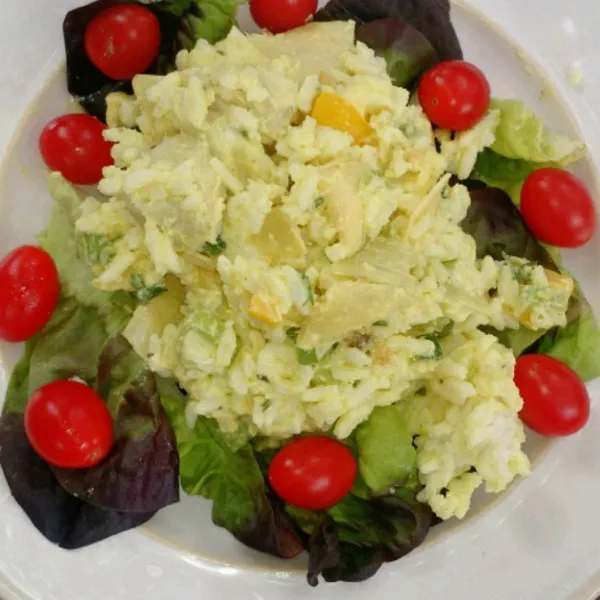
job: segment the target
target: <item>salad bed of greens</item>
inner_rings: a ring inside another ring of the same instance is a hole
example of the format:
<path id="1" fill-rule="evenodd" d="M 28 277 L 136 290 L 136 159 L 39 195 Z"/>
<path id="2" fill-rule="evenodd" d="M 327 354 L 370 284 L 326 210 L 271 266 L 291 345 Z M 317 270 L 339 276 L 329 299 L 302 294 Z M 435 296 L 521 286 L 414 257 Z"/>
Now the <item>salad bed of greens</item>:
<path id="1" fill-rule="evenodd" d="M 315 586 L 321 576 L 327 581 L 362 581 L 374 575 L 383 564 L 400 558 L 421 544 L 436 521 L 429 507 L 415 500 L 420 487 L 412 438 L 398 435 L 403 429 L 402 415 L 393 407 L 379 408 L 345 441 L 358 459 L 359 475 L 350 495 L 327 511 L 307 511 L 288 506 L 273 493 L 266 474 L 276 451 L 260 440 L 250 442 L 220 431 L 215 421 L 200 417 L 190 429 L 185 415 L 185 394 L 176 383 L 151 372 L 121 334 L 136 308 L 164 290 L 139 286 L 134 293 L 99 291 L 92 286 L 88 255 L 104 251 L 93 237 L 75 234 L 74 221 L 81 199 L 75 188 L 55 208 L 48 228 L 40 235 L 40 244 L 53 258 L 61 275 L 62 299 L 46 328 L 26 344 L 24 355 L 12 374 L 0 424 L 0 461 L 13 496 L 43 535 L 66 550 L 80 548 L 146 523 L 157 511 L 179 500 L 180 483 L 185 493 L 213 500 L 213 521 L 249 547 L 289 560 L 306 550 L 310 556 L 308 582 Z M 481 153 L 467 185 L 471 191 L 472 203 L 462 228 L 476 240 L 479 255 L 501 260 L 505 255 L 516 256 L 558 272 L 562 271 L 558 252 L 541 244 L 526 226 L 517 205 L 525 177 L 542 166 L 563 166 L 582 157 L 580 147 L 553 133 L 518 101 L 496 101 L 503 115 L 495 144 Z M 462 52 L 449 16 L 449 2 L 442 0 L 333 0 L 315 16 L 319 21 L 352 19 L 358 22 L 357 37 L 386 59 L 393 81 L 400 86 L 412 88 L 422 73 L 442 60 L 462 58 Z M 76 378 L 95 389 L 107 402 L 115 425 L 115 444 L 108 457 L 94 468 L 74 470 L 52 468 L 36 454 L 25 436 L 23 416 L 28 399 L 37 388 L 54 380 Z M 563 361 L 587 381 L 600 376 L 600 330 L 580 288 L 571 299 L 567 328 L 536 332 L 526 329 L 493 333 L 517 355 L 542 352 Z M 163 38 L 159 58 L 148 72 L 162 75 L 172 69 L 177 52 L 203 39 L 213 43 L 223 39 L 231 29 L 240 0 L 163 0 L 147 4 L 160 20 Z M 70 12 L 64 22 L 69 90 L 88 112 L 104 120 L 107 94 L 117 91 L 131 92 L 131 83 L 110 80 L 91 64 L 83 48 L 83 33 L 90 20 L 114 0 L 101 0 Z M 63 185 L 51 176 L 50 185 Z"/>

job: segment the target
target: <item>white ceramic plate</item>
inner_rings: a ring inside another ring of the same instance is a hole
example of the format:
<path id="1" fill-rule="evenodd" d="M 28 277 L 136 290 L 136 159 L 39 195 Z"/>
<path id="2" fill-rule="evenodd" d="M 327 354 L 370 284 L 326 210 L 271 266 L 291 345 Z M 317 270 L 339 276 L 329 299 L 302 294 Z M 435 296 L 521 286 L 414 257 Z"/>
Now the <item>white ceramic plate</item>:
<path id="1" fill-rule="evenodd" d="M 198 597 L 211 600 L 224 596 L 245 600 L 294 600 L 307 597 L 352 600 L 398 596 L 412 600 L 483 598 L 487 600 L 590 600 L 600 589 L 595 583 L 600 520 L 596 517 L 600 491 L 600 454 L 596 440 L 600 403 L 595 402 L 591 422 L 582 434 L 553 446 L 531 434 L 527 448 L 536 465 L 533 476 L 496 499 L 478 495 L 469 519 L 435 528 L 428 544 L 406 558 L 386 567 L 370 582 L 350 585 L 323 585 L 310 591 L 302 574 L 303 559 L 288 563 L 249 551 L 210 523 L 210 503 L 194 498 L 161 512 L 144 530 L 128 533 L 74 554 L 56 549 L 36 532 L 11 498 L 4 481 L 0 478 L 0 598 L 30 600 L 186 600 Z M 592 159 L 576 168 L 591 187 L 595 186 L 593 162 L 600 165 L 600 119 L 595 112 L 600 95 L 600 44 L 594 41 L 600 26 L 599 0 L 577 0 L 577 11 L 562 0 L 472 0 L 455 4 L 454 18 L 467 58 L 478 64 L 491 79 L 496 97 L 521 97 L 557 128 L 587 141 Z M 49 119 L 67 110 L 68 102 L 62 67 L 61 23 L 66 10 L 80 4 L 82 0 L 55 0 L 43 3 L 38 0 L 0 0 L 0 105 L 4 114 L 0 124 L 0 158 L 5 155 L 0 174 L 0 256 L 18 244 L 30 242 L 46 222 L 51 204 L 37 147 L 38 132 Z M 568 266 L 582 282 L 596 312 L 600 314 L 600 277 L 596 265 L 600 244 L 599 236 L 587 248 L 567 255 Z M 7 378 L 22 349 L 3 345 L 0 349 L 0 398 L 4 395 Z M 582 71 L 583 81 L 575 88 L 569 84 L 569 71 Z M 600 399 L 599 381 L 590 388 L 595 401 Z"/>

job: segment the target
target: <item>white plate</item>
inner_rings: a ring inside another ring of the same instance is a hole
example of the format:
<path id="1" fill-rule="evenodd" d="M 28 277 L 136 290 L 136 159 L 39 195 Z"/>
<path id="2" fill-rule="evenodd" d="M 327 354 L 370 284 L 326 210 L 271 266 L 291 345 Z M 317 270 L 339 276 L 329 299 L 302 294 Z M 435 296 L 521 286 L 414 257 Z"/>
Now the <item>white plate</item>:
<path id="1" fill-rule="evenodd" d="M 303 560 L 291 564 L 251 552 L 211 525 L 209 503 L 193 498 L 160 513 L 145 531 L 130 532 L 74 554 L 57 549 L 41 538 L 12 500 L 3 478 L 0 482 L 0 597 L 4 599 L 81 600 L 174 600 L 230 598 L 260 600 L 294 600 L 307 597 L 332 599 L 387 598 L 395 594 L 413 600 L 442 597 L 454 600 L 481 598 L 488 600 L 589 600 L 594 596 L 600 521 L 595 516 L 600 495 L 600 454 L 596 440 L 599 406 L 595 401 L 591 422 L 582 434 L 552 446 L 532 435 L 527 448 L 537 464 L 533 475 L 496 500 L 478 496 L 470 520 L 434 529 L 429 544 L 401 561 L 385 567 L 372 581 L 356 585 L 324 585 L 311 592 L 299 570 Z M 600 164 L 600 125 L 594 109 L 600 97 L 600 47 L 594 40 L 600 25 L 599 0 L 577 0 L 577 12 L 561 0 L 472 0 L 467 4 L 480 10 L 497 23 L 496 27 L 464 2 L 454 7 L 454 19 L 467 56 L 490 76 L 496 96 L 515 96 L 527 101 L 553 125 L 588 142 L 592 159 Z M 66 9 L 79 5 L 82 0 L 19 0 L 0 0 L 0 74 L 0 105 L 4 114 L 0 124 L 0 157 L 7 152 L 0 174 L 0 255 L 19 244 L 29 241 L 44 225 L 51 205 L 36 147 L 37 134 L 48 119 L 67 110 L 67 97 L 61 72 L 53 75 L 62 56 L 61 23 Z M 600 281 L 595 260 L 600 254 L 599 237 L 584 250 L 568 254 L 568 265 L 582 281 L 596 311 L 600 312 Z M 1 346 L 0 395 L 4 394 L 6 380 L 21 348 Z M 593 187 L 594 171 L 590 163 L 578 165 L 578 173 Z M 568 83 L 570 69 L 582 70 L 584 80 L 576 89 Z M 594 399 L 600 398 L 600 381 L 590 387 Z M 15 126 L 28 105 L 21 127 Z"/>

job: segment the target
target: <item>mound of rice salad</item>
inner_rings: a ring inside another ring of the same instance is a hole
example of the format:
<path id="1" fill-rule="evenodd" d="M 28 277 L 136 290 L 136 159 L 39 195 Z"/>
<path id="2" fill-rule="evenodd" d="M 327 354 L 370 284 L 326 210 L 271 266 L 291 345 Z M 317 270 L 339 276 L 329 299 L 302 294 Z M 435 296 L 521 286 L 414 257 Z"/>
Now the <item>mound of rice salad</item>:
<path id="1" fill-rule="evenodd" d="M 409 92 L 392 84 L 384 60 L 354 38 L 354 23 L 316 23 L 280 36 L 246 35 L 234 29 L 225 40 L 213 46 L 204 42 L 178 56 L 177 70 L 164 77 L 143 75 L 134 78 L 134 96 L 112 94 L 108 101 L 108 139 L 114 143 L 115 166 L 107 168 L 99 189 L 110 201 L 85 200 L 76 228 L 106 241 L 94 264 L 96 288 L 148 292 L 148 303 L 138 308 L 124 335 L 157 373 L 176 377 L 188 394 L 187 414 L 191 424 L 198 414 L 215 418 L 223 430 L 276 442 L 304 432 L 329 432 L 343 440 L 379 406 L 397 404 L 403 410 L 418 453 L 419 476 L 424 487 L 420 495 L 442 519 L 465 516 L 473 491 L 483 483 L 489 492 L 502 492 L 516 475 L 527 476 L 531 467 L 521 448 L 525 436 L 518 414 L 523 403 L 513 382 L 514 355 L 479 326 L 504 328 L 564 326 L 568 295 L 553 287 L 549 272 L 512 257 L 477 259 L 475 241 L 459 227 L 471 203 L 467 188 L 452 182 L 452 174 L 469 175 L 478 152 L 493 143 L 499 115 L 494 109 L 473 129 L 453 136 L 443 131 L 435 134 L 420 107 L 409 104 Z M 153 298 L 153 290 L 167 291 Z"/>

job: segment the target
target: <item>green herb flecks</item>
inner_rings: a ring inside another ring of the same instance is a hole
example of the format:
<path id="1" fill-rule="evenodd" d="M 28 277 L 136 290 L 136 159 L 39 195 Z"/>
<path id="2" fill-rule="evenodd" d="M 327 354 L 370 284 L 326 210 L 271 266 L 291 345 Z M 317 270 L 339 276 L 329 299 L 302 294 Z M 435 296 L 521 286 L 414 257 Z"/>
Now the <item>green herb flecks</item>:
<path id="1" fill-rule="evenodd" d="M 217 238 L 216 243 L 212 244 L 213 243 L 206 242 L 203 246 L 203 251 L 212 256 L 218 256 L 224 253 L 227 248 L 227 244 L 225 240 L 219 235 Z"/>
<path id="2" fill-rule="evenodd" d="M 154 298 L 167 291 L 167 288 L 165 284 L 161 283 L 146 285 L 142 277 L 137 274 L 133 274 L 130 279 L 131 286 L 133 287 L 135 297 L 139 300 L 139 302 L 145 305 L 149 303 Z"/>
<path id="3" fill-rule="evenodd" d="M 312 283 L 310 279 L 306 273 L 301 273 L 300 275 L 307 289 L 308 295 L 308 301 L 309 303 L 314 305 L 315 301 L 314 292 L 312 285 Z"/>

